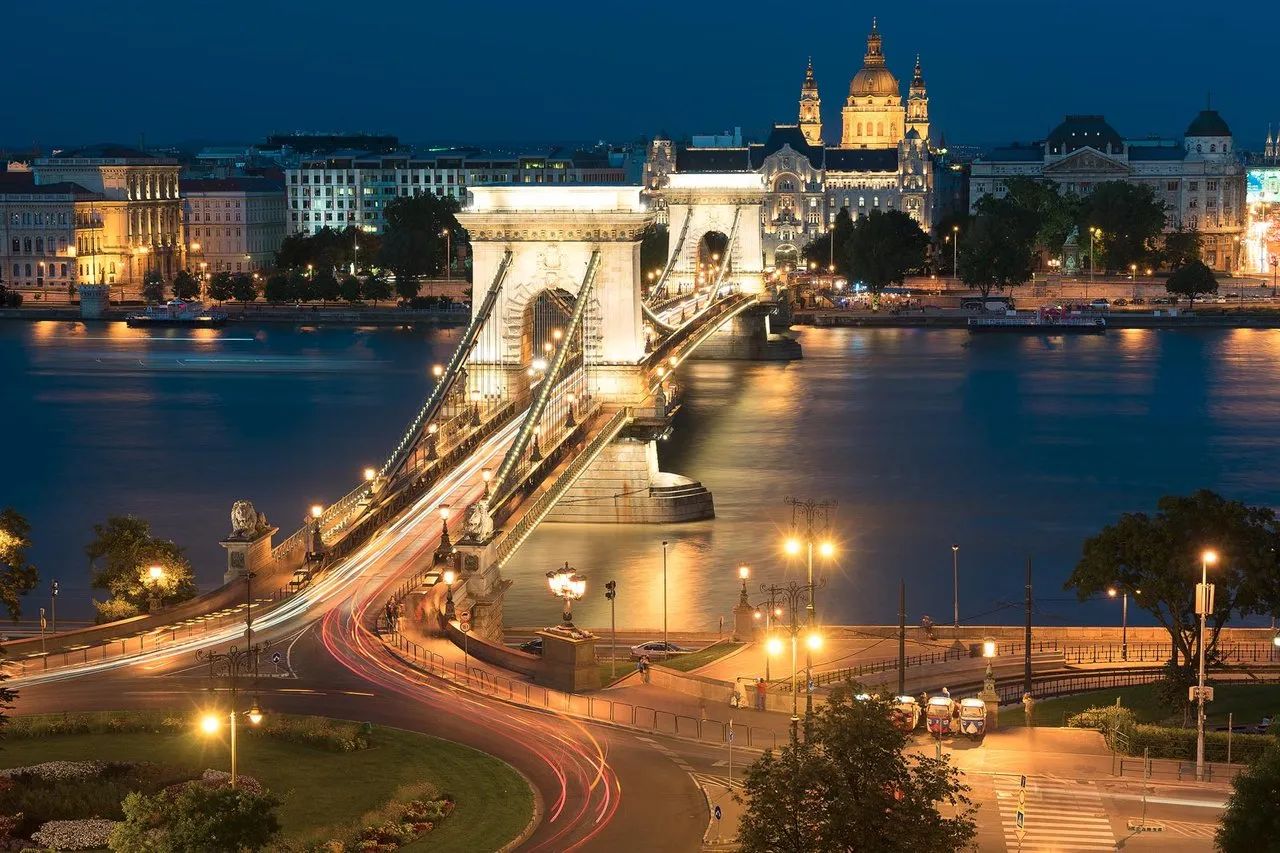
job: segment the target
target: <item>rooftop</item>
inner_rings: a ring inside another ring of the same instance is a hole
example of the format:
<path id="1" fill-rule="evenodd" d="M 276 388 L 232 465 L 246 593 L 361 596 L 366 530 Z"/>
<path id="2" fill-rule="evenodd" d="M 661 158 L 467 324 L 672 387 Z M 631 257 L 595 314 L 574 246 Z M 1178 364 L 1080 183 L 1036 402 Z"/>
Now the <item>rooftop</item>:
<path id="1" fill-rule="evenodd" d="M 179 183 L 180 194 L 208 193 L 283 193 L 284 187 L 281 183 L 262 177 L 231 177 L 229 178 L 181 179 Z"/>

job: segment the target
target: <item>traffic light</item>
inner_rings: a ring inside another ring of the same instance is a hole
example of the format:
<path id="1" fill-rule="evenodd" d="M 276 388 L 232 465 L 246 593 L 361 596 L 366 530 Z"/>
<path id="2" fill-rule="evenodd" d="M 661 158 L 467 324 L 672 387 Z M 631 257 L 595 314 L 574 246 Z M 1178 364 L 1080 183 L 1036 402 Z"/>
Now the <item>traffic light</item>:
<path id="1" fill-rule="evenodd" d="M 616 581 L 611 580 L 605 584 L 606 590 L 605 595 L 607 600 L 613 600 L 616 596 Z"/>

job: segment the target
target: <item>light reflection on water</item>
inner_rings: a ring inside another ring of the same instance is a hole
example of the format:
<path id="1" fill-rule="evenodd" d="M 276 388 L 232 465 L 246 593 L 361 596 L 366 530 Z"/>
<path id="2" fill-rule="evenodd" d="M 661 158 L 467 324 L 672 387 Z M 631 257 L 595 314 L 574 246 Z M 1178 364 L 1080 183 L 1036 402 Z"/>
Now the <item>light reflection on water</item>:
<path id="1" fill-rule="evenodd" d="M 674 435 L 659 448 L 664 469 L 702 480 L 715 494 L 717 520 L 677 526 L 546 525 L 520 550 L 509 573 L 516 579 L 505 605 L 509 625 L 553 622 L 559 607 L 545 590 L 545 571 L 567 560 L 589 577 L 588 598 L 574 608 L 582 624 L 608 625 L 604 581 L 619 580 L 618 624 L 658 628 L 662 620 L 662 539 L 668 539 L 668 618 L 671 626 L 714 628 L 737 601 L 736 564 L 753 565 L 752 597 L 759 582 L 802 578 L 800 566 L 781 557 L 788 494 L 838 501 L 839 551 L 820 596 L 819 608 L 830 620 L 888 623 L 896 617 L 898 579 L 907 580 L 909 620 L 951 618 L 951 542 L 960 543 L 961 615 L 980 615 L 1021 599 L 1025 558 L 1034 558 L 1038 621 L 1119 620 L 1114 607 L 1080 608 L 1060 589 L 1084 538 L 1125 510 L 1151 509 L 1158 495 L 1208 486 L 1253 503 L 1277 503 L 1280 331 L 1262 330 L 1187 332 L 1123 331 L 1069 338 L 990 336 L 972 339 L 963 331 L 808 329 L 801 336 L 807 358 L 794 364 L 689 362 L 677 374 L 685 395 Z M 189 549 L 205 586 L 220 580 L 229 506 L 249 497 L 287 532 L 312 502 L 338 497 L 392 446 L 429 389 L 429 365 L 445 359 L 460 330 L 236 326 L 202 337 L 176 330 L 129 330 L 122 324 L 0 324 L 0 368 L 6 378 L 0 440 L 12 448 L 0 485 L 0 506 L 13 505 L 31 517 L 42 576 L 60 579 L 64 618 L 88 598 L 82 547 L 107 512 L 136 512 Z M 985 617 L 1018 620 L 1021 611 L 1002 610 Z"/>

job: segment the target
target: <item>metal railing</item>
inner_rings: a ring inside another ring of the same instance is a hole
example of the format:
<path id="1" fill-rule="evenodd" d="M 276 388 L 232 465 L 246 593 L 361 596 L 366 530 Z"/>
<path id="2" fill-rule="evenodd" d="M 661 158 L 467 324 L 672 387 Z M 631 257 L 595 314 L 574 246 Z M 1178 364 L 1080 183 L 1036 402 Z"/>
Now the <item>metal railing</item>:
<path id="1" fill-rule="evenodd" d="M 606 446 L 613 441 L 632 418 L 632 410 L 628 407 L 618 411 L 582 449 L 551 486 L 536 499 L 499 545 L 497 555 L 497 566 L 502 566 L 549 512 L 568 489 L 574 484 L 589 465 L 593 463 Z"/>

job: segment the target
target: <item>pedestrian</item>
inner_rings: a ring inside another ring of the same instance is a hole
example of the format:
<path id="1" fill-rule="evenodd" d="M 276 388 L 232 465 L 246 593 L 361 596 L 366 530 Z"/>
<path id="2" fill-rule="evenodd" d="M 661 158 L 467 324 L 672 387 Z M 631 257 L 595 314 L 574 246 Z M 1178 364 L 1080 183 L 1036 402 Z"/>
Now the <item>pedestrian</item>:
<path id="1" fill-rule="evenodd" d="M 945 685 L 942 689 L 942 694 L 945 698 L 950 699 L 951 695 L 949 690 Z"/>
<path id="2" fill-rule="evenodd" d="M 756 694 L 756 709 L 760 711 L 766 710 L 767 685 L 763 678 L 758 678 L 755 686 Z"/>
<path id="3" fill-rule="evenodd" d="M 650 683 L 650 662 L 648 656 L 645 655 L 641 657 L 640 664 L 640 669 L 642 676 L 643 683 Z"/>
<path id="4" fill-rule="evenodd" d="M 926 710 L 928 706 L 929 696 L 926 690 L 921 692 L 919 702 L 922 712 L 922 713 Z"/>
<path id="5" fill-rule="evenodd" d="M 1024 707 L 1024 723 L 1027 727 L 1032 725 L 1033 711 L 1035 701 L 1029 692 L 1024 692 L 1022 699 Z"/>

